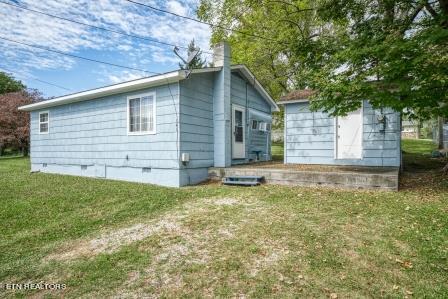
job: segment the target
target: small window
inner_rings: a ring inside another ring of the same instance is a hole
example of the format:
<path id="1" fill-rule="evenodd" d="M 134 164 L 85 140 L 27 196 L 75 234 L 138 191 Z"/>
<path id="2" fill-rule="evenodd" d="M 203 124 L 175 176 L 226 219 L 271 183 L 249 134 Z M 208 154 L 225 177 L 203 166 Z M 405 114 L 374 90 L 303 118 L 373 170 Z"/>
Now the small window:
<path id="1" fill-rule="evenodd" d="M 266 131 L 267 127 L 267 123 L 263 122 L 260 122 L 259 125 L 259 130 L 262 131 Z"/>
<path id="2" fill-rule="evenodd" d="M 260 123 L 256 120 L 252 120 L 252 128 L 253 130 L 257 130 L 258 128 L 258 123 Z"/>
<path id="3" fill-rule="evenodd" d="M 271 130 L 271 124 L 269 123 L 267 123 L 266 127 L 266 131 L 270 132 Z"/>
<path id="4" fill-rule="evenodd" d="M 49 112 L 47 111 L 45 112 L 40 112 L 39 115 L 39 133 L 44 134 L 48 133 L 49 131 Z"/>
<path id="5" fill-rule="evenodd" d="M 137 135 L 138 134 L 155 134 L 155 119 L 156 115 L 155 102 L 155 96 L 152 92 L 151 94 L 147 94 L 129 97 L 128 98 L 128 133 Z"/>

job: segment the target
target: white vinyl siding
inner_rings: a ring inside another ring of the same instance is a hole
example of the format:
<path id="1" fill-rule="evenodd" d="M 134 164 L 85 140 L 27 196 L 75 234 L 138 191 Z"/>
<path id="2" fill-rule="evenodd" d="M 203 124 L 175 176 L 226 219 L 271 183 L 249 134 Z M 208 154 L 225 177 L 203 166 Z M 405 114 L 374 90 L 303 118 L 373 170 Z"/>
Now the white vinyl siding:
<path id="1" fill-rule="evenodd" d="M 43 112 L 40 112 L 39 115 L 39 133 L 42 134 L 47 134 L 49 131 L 49 112 L 47 111 Z"/>
<path id="2" fill-rule="evenodd" d="M 156 102 L 154 93 L 150 93 L 146 94 L 138 95 L 128 97 L 128 134 L 132 135 L 143 134 L 156 134 L 155 125 L 156 111 L 155 102 Z"/>

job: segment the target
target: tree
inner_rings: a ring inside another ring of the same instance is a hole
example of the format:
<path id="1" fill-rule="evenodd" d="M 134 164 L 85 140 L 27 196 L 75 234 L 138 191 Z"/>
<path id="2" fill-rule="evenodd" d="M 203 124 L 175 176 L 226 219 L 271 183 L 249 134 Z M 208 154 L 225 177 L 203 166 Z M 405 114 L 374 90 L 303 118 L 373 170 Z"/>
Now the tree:
<path id="1" fill-rule="evenodd" d="M 203 54 L 201 50 L 200 49 L 198 53 L 193 60 L 190 62 L 189 67 L 191 69 L 196 69 L 205 67 L 207 64 L 206 60 L 201 58 L 202 54 Z M 188 56 L 199 48 L 195 46 L 195 41 L 196 40 L 192 39 L 188 46 L 187 53 Z M 186 69 L 186 65 L 182 63 L 179 63 L 179 67 L 182 69 Z"/>
<path id="2" fill-rule="evenodd" d="M 0 147 L 2 151 L 7 146 L 18 148 L 24 155 L 28 155 L 29 143 L 29 132 L 30 126 L 29 113 L 23 111 L 19 111 L 18 107 L 36 102 L 36 101 L 40 100 L 41 96 L 39 92 L 35 90 L 29 90 L 25 91 L 21 91 L 3 94 L 0 95 L 0 105 L 2 108 L 0 111 Z"/>
<path id="3" fill-rule="evenodd" d="M 361 105 L 359 99 L 368 99 L 374 107 L 388 106 L 398 111 L 406 111 L 414 117 L 427 118 L 448 115 L 448 0 L 431 1 L 393 0 L 340 0 L 332 1 L 326 0 L 321 2 L 319 17 L 336 28 L 335 35 L 338 44 L 329 56 L 323 58 L 320 63 L 322 67 L 313 71 L 312 87 L 320 91 L 313 106 L 338 114 L 343 114 L 356 109 Z"/>
<path id="4" fill-rule="evenodd" d="M 212 43 L 225 39 L 231 43 L 233 51 L 232 58 L 235 63 L 247 63 L 275 97 L 292 89 L 308 87 L 318 90 L 312 103 L 313 109 L 322 109 L 334 115 L 343 115 L 360 107 L 360 99 L 369 99 L 374 107 L 387 106 L 423 118 L 448 115 L 448 0 L 429 1 L 425 0 L 284 0 L 227 0 L 221 5 L 212 0 L 202 0 L 197 14 L 201 19 L 217 24 L 213 28 Z M 232 31 L 224 29 L 231 27 Z"/>
<path id="5" fill-rule="evenodd" d="M 26 88 L 24 84 L 20 81 L 15 79 L 10 75 L 4 72 L 0 72 L 0 94 L 21 91 L 25 89 Z"/>
<path id="6" fill-rule="evenodd" d="M 222 40 L 228 41 L 232 47 L 232 64 L 245 64 L 252 70 L 259 81 L 267 90 L 273 98 L 278 98 L 292 89 L 302 89 L 310 86 L 310 72 L 319 67 L 315 65 L 318 56 L 326 47 L 331 48 L 331 42 L 316 39 L 317 32 L 330 36 L 330 28 L 318 21 L 316 16 L 317 2 L 313 0 L 290 1 L 260 0 L 225 0 L 221 5 L 219 1 L 207 0 L 202 0 L 198 10 L 198 17 L 202 20 L 216 24 L 212 29 L 211 43 L 215 44 Z M 282 112 L 273 116 L 276 119 L 282 119 Z M 284 125 L 282 121 L 276 121 L 280 128 Z M 225 29 L 232 27 L 232 31 Z"/>

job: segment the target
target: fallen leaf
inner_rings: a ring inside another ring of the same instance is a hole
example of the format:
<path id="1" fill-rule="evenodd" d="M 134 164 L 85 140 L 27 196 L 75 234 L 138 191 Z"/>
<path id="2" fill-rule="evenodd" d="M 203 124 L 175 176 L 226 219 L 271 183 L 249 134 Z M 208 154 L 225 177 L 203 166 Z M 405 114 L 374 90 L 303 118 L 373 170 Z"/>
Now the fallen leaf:
<path id="1" fill-rule="evenodd" d="M 409 269 L 413 267 L 412 263 L 410 261 L 406 261 L 403 263 L 403 267 L 404 267 Z"/>
<path id="2" fill-rule="evenodd" d="M 398 290 L 399 288 L 399 286 L 395 285 L 393 285 L 393 290 Z"/>
<path id="3" fill-rule="evenodd" d="M 405 268 L 408 268 L 409 269 L 413 267 L 412 262 L 410 261 L 404 261 L 397 259 L 395 261 L 400 264 Z"/>
<path id="4" fill-rule="evenodd" d="M 338 297 L 339 296 L 335 293 L 331 293 L 330 296 L 331 299 L 337 299 Z"/>

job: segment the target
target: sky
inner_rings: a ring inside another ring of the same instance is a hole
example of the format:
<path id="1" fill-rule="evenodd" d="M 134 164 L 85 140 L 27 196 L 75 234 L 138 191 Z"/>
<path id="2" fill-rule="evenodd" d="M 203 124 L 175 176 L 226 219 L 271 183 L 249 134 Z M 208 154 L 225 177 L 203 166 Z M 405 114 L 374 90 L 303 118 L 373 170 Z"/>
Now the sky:
<path id="1" fill-rule="evenodd" d="M 194 38 L 198 47 L 210 53 L 209 40 L 211 32 L 209 26 L 153 10 L 122 0 L 19 0 L 0 0 L 0 70 L 10 73 L 30 88 L 35 88 L 42 92 L 45 97 L 53 97 L 148 76 L 153 74 L 141 71 L 121 68 L 78 59 L 4 40 L 6 39 L 46 48 L 65 53 L 159 73 L 178 69 L 179 58 L 173 53 L 173 47 L 125 36 L 62 20 L 13 7 L 2 2 L 18 5 L 75 21 L 126 33 L 141 36 L 184 47 Z M 195 13 L 199 0 L 135 0 L 181 15 L 196 18 Z M 204 58 L 211 62 L 211 55 L 205 53 Z M 39 81 L 45 81 L 58 86 L 53 86 Z"/>

